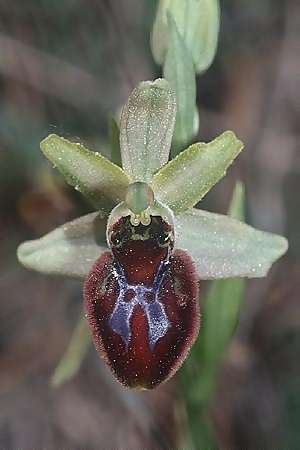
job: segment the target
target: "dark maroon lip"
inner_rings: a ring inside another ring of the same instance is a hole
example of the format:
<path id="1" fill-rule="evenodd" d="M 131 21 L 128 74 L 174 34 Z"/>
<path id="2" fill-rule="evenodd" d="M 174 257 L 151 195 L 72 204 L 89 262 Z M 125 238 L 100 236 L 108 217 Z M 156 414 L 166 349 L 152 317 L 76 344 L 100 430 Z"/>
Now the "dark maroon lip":
<path id="1" fill-rule="evenodd" d="M 152 388 L 169 378 L 179 367 L 185 358 L 198 333 L 199 326 L 198 281 L 191 258 L 185 252 L 177 250 L 172 254 L 173 241 L 168 243 L 165 238 L 170 231 L 161 218 L 149 228 L 132 229 L 135 235 L 133 240 L 126 218 L 121 218 L 113 232 L 125 232 L 119 236 L 122 240 L 121 245 L 112 246 L 112 252 L 107 252 L 98 259 L 87 278 L 84 287 L 85 304 L 96 348 L 121 383 L 130 387 Z M 137 238 L 136 232 L 140 233 L 141 239 Z"/>

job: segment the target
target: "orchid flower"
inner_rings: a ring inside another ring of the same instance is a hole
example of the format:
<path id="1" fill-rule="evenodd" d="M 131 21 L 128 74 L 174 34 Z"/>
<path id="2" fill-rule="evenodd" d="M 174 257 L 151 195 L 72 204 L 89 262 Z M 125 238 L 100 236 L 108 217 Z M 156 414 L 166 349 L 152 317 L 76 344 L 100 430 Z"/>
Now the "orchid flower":
<path id="1" fill-rule="evenodd" d="M 199 305 L 199 280 L 235 277 L 264 277 L 272 265 L 287 249 L 287 241 L 283 237 L 257 230 L 230 217 L 193 208 L 225 174 L 227 169 L 242 150 L 243 144 L 232 132 L 226 131 L 210 143 L 195 143 L 168 162 L 176 114 L 175 96 L 165 78 L 153 81 L 142 82 L 132 93 L 123 109 L 120 124 L 120 148 L 123 169 L 98 153 L 53 134 L 40 143 L 44 154 L 64 176 L 66 181 L 90 200 L 97 211 L 69 222 L 39 239 L 21 244 L 18 250 L 18 257 L 23 266 L 43 273 L 84 279 L 84 298 L 87 315 L 96 348 L 118 380 L 126 386 L 150 389 L 169 379 L 181 365 L 198 334 L 200 320 Z"/>

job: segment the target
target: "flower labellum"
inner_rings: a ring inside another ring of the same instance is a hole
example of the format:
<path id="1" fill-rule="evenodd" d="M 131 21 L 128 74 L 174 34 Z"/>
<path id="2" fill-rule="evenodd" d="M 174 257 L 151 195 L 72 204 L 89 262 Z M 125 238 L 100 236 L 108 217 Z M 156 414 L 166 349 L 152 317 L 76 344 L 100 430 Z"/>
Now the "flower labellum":
<path id="1" fill-rule="evenodd" d="M 174 243 L 174 235 L 173 226 L 158 215 L 150 216 L 149 224 L 144 225 L 142 219 L 137 226 L 129 215 L 116 218 L 113 213 L 111 222 L 108 226 L 108 241 L 111 251 L 104 254 L 97 260 L 85 282 L 84 295 L 89 322 L 92 328 L 95 346 L 119 380 L 126 386 L 146 389 L 150 389 L 169 378 L 180 366 L 197 336 L 199 328 L 198 279 L 191 259 L 188 254 L 180 250 L 173 251 Z"/>

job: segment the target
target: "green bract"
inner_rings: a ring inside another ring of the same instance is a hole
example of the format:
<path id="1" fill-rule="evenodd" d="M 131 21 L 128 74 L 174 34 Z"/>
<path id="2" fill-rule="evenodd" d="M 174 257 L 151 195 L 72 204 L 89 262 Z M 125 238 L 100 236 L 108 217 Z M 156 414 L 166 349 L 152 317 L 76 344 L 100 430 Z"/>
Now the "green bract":
<path id="1" fill-rule="evenodd" d="M 169 82 L 176 94 L 177 107 L 177 111 L 175 127 L 173 138 L 173 152 L 174 156 L 178 151 L 182 150 L 183 146 L 191 142 L 194 136 L 198 131 L 198 124 L 195 128 L 194 120 L 196 100 L 196 83 L 193 62 L 191 54 L 178 30 L 173 16 L 169 15 L 168 19 L 171 41 L 167 53 L 164 68 L 164 75 Z"/>
<path id="2" fill-rule="evenodd" d="M 152 52 L 157 63 L 163 66 L 163 72 L 165 77 L 170 83 L 176 95 L 177 109 L 176 123 L 173 138 L 171 154 L 174 157 L 185 147 L 191 143 L 199 131 L 199 117 L 196 105 L 196 75 L 205 72 L 212 63 L 216 51 L 220 21 L 220 15 L 219 0 L 160 0 L 151 36 Z"/>
<path id="3" fill-rule="evenodd" d="M 130 183 L 138 181 L 149 184 L 154 192 L 154 198 L 171 209 L 174 215 L 175 235 L 175 246 L 186 250 L 193 258 L 200 279 L 212 279 L 232 277 L 260 277 L 265 275 L 270 267 L 287 249 L 287 241 L 283 237 L 259 231 L 233 218 L 192 208 L 214 185 L 225 173 L 227 169 L 242 149 L 243 145 L 229 130 L 210 143 L 198 143 L 191 146 L 167 164 L 175 119 L 176 107 L 174 94 L 166 80 L 160 79 L 153 82 L 143 82 L 133 92 L 123 110 L 120 131 L 120 143 L 123 170 L 102 156 L 86 149 L 80 144 L 75 144 L 55 135 L 51 135 L 40 144 L 43 152 L 65 177 L 67 182 L 83 193 L 102 212 L 90 214 L 68 223 L 39 239 L 21 244 L 18 250 L 18 259 L 27 267 L 45 273 L 83 278 L 87 275 L 93 264 L 107 248 L 105 241 L 105 231 L 108 215 L 113 207 L 125 199 Z M 129 205 L 136 205 L 136 211 L 149 204 L 147 198 L 147 189 L 130 189 Z M 132 197 L 136 191 L 139 196 L 136 200 Z"/>

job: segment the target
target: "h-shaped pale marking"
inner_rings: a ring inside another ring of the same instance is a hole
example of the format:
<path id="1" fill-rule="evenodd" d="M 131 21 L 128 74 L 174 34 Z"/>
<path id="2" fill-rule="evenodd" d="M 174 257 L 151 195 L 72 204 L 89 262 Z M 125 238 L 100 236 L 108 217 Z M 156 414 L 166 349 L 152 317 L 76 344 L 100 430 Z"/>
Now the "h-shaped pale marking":
<path id="1" fill-rule="evenodd" d="M 135 307 L 140 304 L 146 314 L 149 329 L 148 330 L 149 346 L 152 352 L 157 341 L 165 335 L 170 325 L 170 323 L 166 314 L 164 307 L 158 299 L 158 294 L 162 283 L 169 265 L 169 261 L 162 261 L 157 270 L 152 287 L 147 287 L 143 284 L 130 284 L 127 282 L 124 270 L 120 263 L 116 263 L 114 270 L 115 277 L 119 286 L 119 293 L 115 307 L 109 321 L 109 323 L 114 332 L 120 335 L 128 348 L 131 337 L 131 329 L 130 320 Z M 128 291 L 134 292 L 134 297 L 128 301 L 125 300 L 125 296 Z M 146 297 L 149 293 L 153 295 L 154 299 L 149 302 Z"/>

